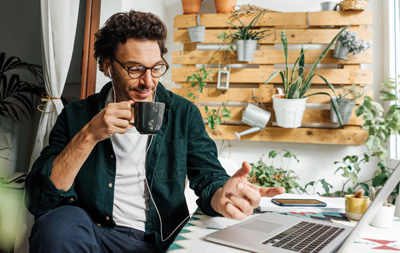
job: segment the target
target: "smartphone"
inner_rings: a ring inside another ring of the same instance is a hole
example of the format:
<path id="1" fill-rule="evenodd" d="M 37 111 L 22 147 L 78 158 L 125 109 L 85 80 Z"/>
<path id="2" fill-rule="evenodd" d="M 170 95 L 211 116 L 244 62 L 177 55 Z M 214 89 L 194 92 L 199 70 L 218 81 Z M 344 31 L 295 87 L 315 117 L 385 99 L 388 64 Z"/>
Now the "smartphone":
<path id="1" fill-rule="evenodd" d="M 327 204 L 325 202 L 315 199 L 286 199 L 278 198 L 274 198 L 270 200 L 275 204 L 279 205 L 280 206 L 290 206 L 309 207 L 326 207 Z"/>

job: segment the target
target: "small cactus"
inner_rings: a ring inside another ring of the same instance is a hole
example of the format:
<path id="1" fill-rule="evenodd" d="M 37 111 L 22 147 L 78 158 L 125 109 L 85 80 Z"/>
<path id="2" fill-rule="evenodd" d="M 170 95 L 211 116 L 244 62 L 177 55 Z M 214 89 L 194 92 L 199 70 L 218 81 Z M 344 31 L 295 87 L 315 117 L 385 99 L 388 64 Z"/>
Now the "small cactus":
<path id="1" fill-rule="evenodd" d="M 354 198 L 363 198 L 364 196 L 364 190 L 362 189 L 357 191 L 356 191 L 354 195 Z"/>
<path id="2" fill-rule="evenodd" d="M 372 202 L 375 199 L 379 192 L 382 188 L 382 186 L 379 186 L 375 188 L 376 187 L 370 186 L 369 187 L 369 195 Z M 383 206 L 387 206 L 388 204 L 387 200 L 385 200 L 385 203 L 384 201 Z"/>

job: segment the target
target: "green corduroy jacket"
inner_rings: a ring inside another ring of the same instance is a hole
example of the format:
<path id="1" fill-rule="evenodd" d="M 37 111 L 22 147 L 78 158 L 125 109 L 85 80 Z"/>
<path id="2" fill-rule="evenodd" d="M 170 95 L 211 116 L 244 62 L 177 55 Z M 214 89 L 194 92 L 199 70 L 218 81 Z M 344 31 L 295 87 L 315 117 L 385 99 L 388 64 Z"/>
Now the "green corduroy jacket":
<path id="1" fill-rule="evenodd" d="M 160 212 L 163 224 L 163 234 L 164 240 L 189 214 L 184 194 L 185 181 L 187 175 L 190 183 L 189 187 L 193 189 L 198 197 L 197 204 L 204 213 L 213 216 L 220 215 L 212 209 L 210 202 L 213 195 L 218 188 L 222 187 L 229 177 L 218 161 L 216 145 L 206 132 L 202 117 L 197 107 L 187 100 L 167 90 L 160 83 L 157 88 L 156 101 L 166 104 L 162 128 L 153 138 L 146 157 L 146 174 L 153 198 Z M 110 139 L 103 140 L 96 145 L 80 170 L 71 188 L 66 191 L 58 190 L 49 178 L 54 158 L 61 152 L 76 134 L 98 113 L 104 108 L 106 98 L 111 87 L 111 83 L 107 83 L 99 93 L 90 96 L 86 99 L 74 102 L 65 107 L 59 116 L 50 134 L 48 146 L 44 148 L 31 170 L 26 181 L 26 206 L 33 215 L 39 216 L 61 205 L 78 205 L 87 211 L 95 222 L 106 228 L 113 228 L 116 224 L 112 218 L 116 161 Z M 150 201 L 148 218 L 145 228 L 147 234 L 154 233 L 160 249 L 165 250 L 173 240 L 179 229 L 165 242 L 161 242 L 159 218 L 152 202 Z"/>

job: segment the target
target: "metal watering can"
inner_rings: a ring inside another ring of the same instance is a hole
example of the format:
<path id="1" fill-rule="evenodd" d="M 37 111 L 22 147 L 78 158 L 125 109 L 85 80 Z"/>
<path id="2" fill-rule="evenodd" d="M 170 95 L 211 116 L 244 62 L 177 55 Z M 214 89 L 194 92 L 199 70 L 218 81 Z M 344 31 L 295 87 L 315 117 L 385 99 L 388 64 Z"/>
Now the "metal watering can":
<path id="1" fill-rule="evenodd" d="M 241 136 L 263 130 L 266 126 L 270 118 L 271 114 L 271 112 L 267 111 L 262 102 L 261 103 L 261 99 L 253 95 L 249 100 L 248 104 L 242 115 L 242 122 L 251 126 L 253 127 L 251 128 L 250 128 L 240 133 L 234 132 L 235 136 L 239 141 Z M 258 99 L 259 103 L 261 104 L 263 108 L 261 108 L 250 103 L 250 102 L 253 98 Z"/>

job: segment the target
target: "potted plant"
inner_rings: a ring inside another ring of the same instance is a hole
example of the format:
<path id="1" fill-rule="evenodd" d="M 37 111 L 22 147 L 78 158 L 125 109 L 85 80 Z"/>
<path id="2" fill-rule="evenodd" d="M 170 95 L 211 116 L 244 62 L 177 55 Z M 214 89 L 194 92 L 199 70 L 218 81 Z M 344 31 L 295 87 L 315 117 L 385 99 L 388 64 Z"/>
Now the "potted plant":
<path id="1" fill-rule="evenodd" d="M 236 4 L 237 0 L 214 0 L 215 8 L 216 8 L 216 12 L 219 13 L 227 14 L 232 13 L 234 12 L 234 8 Z"/>
<path id="2" fill-rule="evenodd" d="M 371 42 L 365 42 L 362 38 L 361 40 L 357 40 L 358 33 L 355 31 L 346 31 L 340 35 L 337 40 L 333 56 L 334 57 L 338 59 L 347 60 L 347 55 L 352 52 L 354 56 L 363 52 L 370 48 L 371 48 L 372 44 Z"/>
<path id="3" fill-rule="evenodd" d="M 32 64 L 22 61 L 17 57 L 13 56 L 7 59 L 6 60 L 6 55 L 3 51 L 0 55 L 0 115 L 11 119 L 16 122 L 20 121 L 23 119 L 30 119 L 33 114 L 33 95 L 39 95 L 45 90 L 37 85 L 21 79 L 19 71 L 24 70 L 28 72 L 34 76 L 37 82 L 42 81 L 43 83 L 43 73 L 40 65 Z"/>
<path id="4" fill-rule="evenodd" d="M 263 162 L 262 158 L 255 164 L 251 163 L 252 169 L 248 176 L 248 181 L 256 185 L 267 187 L 272 187 L 281 186 L 285 188 L 286 192 L 290 193 L 294 193 L 293 189 L 300 193 L 300 187 L 298 183 L 297 184 L 298 177 L 293 175 L 294 170 L 289 169 L 290 162 L 294 159 L 298 163 L 299 161 L 296 155 L 285 149 L 281 149 L 283 150 L 277 151 L 273 150 L 269 152 L 268 157 L 270 161 L 269 165 Z M 280 161 L 280 166 L 273 165 L 278 158 Z"/>
<path id="5" fill-rule="evenodd" d="M 387 161 L 388 153 L 386 146 L 388 138 L 393 134 L 400 134 L 400 107 L 395 103 L 391 104 L 385 113 L 384 109 L 381 104 L 375 101 L 369 96 L 363 96 L 363 102 L 355 111 L 356 116 L 358 117 L 362 116 L 364 121 L 363 125 L 363 129 L 367 130 L 369 134 L 366 143 L 367 148 L 383 162 Z M 380 99 L 383 101 L 393 102 L 398 101 L 398 97 L 392 93 L 396 88 L 395 82 L 392 78 L 382 83 L 380 92 L 381 94 Z"/>
<path id="6" fill-rule="evenodd" d="M 349 219 L 356 220 L 360 220 L 362 216 L 366 211 L 368 209 L 368 205 L 370 201 L 369 197 L 368 196 L 364 196 L 364 190 L 360 190 L 351 195 L 345 195 L 345 211 L 346 215 Z"/>
<path id="7" fill-rule="evenodd" d="M 386 162 L 388 158 L 387 142 L 389 137 L 393 134 L 398 134 L 400 130 L 400 108 L 397 104 L 393 103 L 385 113 L 382 105 L 374 101 L 370 96 L 363 96 L 364 102 L 356 109 L 355 113 L 358 117 L 362 116 L 364 120 L 363 128 L 369 132 L 366 143 L 367 151 L 360 155 L 347 155 L 340 161 L 336 161 L 335 164 L 341 164 L 335 172 L 341 172 L 341 176 L 348 179 L 343 184 L 341 190 L 330 194 L 329 190 L 333 187 L 326 187 L 326 181 L 324 186 L 325 192 L 323 195 L 338 196 L 344 197 L 347 194 L 353 194 L 357 188 L 362 188 L 369 196 L 370 186 L 375 187 L 383 186 L 392 173 L 392 169 L 387 166 Z M 360 181 L 359 176 L 362 164 L 371 162 L 373 157 L 379 158 L 378 165 L 379 169 L 375 171 L 371 179 Z M 384 101 L 397 101 L 398 97 L 389 91 L 395 90 L 395 82 L 391 79 L 382 83 L 380 92 L 382 96 L 380 98 Z M 400 185 L 398 185 L 391 195 L 391 199 L 400 192 Z M 304 188 L 311 185 L 315 187 L 321 180 L 309 182 Z"/>
<path id="8" fill-rule="evenodd" d="M 352 86 L 348 87 L 342 87 L 342 91 L 337 97 L 336 93 L 334 98 L 333 96 L 332 99 L 331 104 L 335 103 L 337 108 L 338 109 L 342 124 L 348 124 L 350 120 L 351 116 L 352 113 L 356 103 L 356 100 L 360 98 L 364 95 L 364 90 L 356 87 L 358 86 L 353 84 Z M 338 117 L 333 109 L 332 105 L 331 107 L 330 118 L 332 123 L 339 123 L 339 121 Z"/>
<path id="9" fill-rule="evenodd" d="M 392 226 L 394 215 L 395 210 L 395 206 L 391 204 L 388 204 L 388 201 L 386 200 L 378 211 L 373 219 L 370 224 L 373 226 L 381 228 L 389 228 Z M 379 192 L 382 188 L 382 185 L 375 188 L 376 187 L 370 186 L 369 195 L 371 199 L 372 202 L 378 194 Z"/>
<path id="10" fill-rule="evenodd" d="M 183 14 L 197 14 L 199 13 L 202 2 L 202 0 L 181 0 L 182 4 L 183 12 Z"/>
<path id="11" fill-rule="evenodd" d="M 275 70 L 266 81 L 265 85 L 276 76 L 280 73 L 283 85 L 283 94 L 278 94 L 273 96 L 273 105 L 278 126 L 289 128 L 296 128 L 301 126 L 302 119 L 305 108 L 307 97 L 315 95 L 321 95 L 321 94 L 330 96 L 330 94 L 325 92 L 319 92 L 305 95 L 311 86 L 311 82 L 314 76 L 317 75 L 325 82 L 332 91 L 334 91 L 333 87 L 323 76 L 315 73 L 317 66 L 320 62 L 327 54 L 331 46 L 344 30 L 348 28 L 351 25 L 347 25 L 337 34 L 323 51 L 313 65 L 307 76 L 305 76 L 305 70 L 304 66 L 305 60 L 305 53 L 302 48 L 300 54 L 295 62 L 290 75 L 289 73 L 288 52 L 288 46 L 287 37 L 284 29 L 281 34 L 281 41 L 282 43 L 286 66 L 286 70 Z M 331 104 L 336 113 L 338 113 L 338 109 L 334 103 Z"/>
<path id="12" fill-rule="evenodd" d="M 200 42 L 204 40 L 205 38 L 205 26 L 201 26 L 200 20 L 200 16 L 201 15 L 197 14 L 197 26 L 192 27 L 188 27 L 189 36 L 192 43 L 193 42 Z"/>
<path id="13" fill-rule="evenodd" d="M 3 51 L 0 55 L 0 114 L 1 118 L 0 123 L 0 140 L 7 140 L 0 143 L 0 149 L 3 165 L 2 169 L 0 169 L 0 177 L 9 177 L 15 172 L 17 164 L 16 160 L 9 158 L 13 156 L 13 151 L 17 149 L 18 135 L 21 131 L 20 124 L 16 125 L 15 123 L 21 123 L 31 119 L 34 113 L 34 95 L 40 96 L 45 89 L 38 86 L 38 82 L 43 80 L 42 73 L 42 69 L 40 65 L 32 64 L 23 61 L 19 58 L 14 56 L 7 58 Z M 36 84 L 26 80 L 30 76 L 21 76 L 26 73 L 31 74 L 36 80 Z"/>
<path id="14" fill-rule="evenodd" d="M 237 32 L 228 34 L 223 33 L 226 39 L 230 38 L 232 43 L 236 42 L 237 58 L 238 61 L 253 61 L 255 53 L 257 46 L 257 41 L 269 35 L 270 34 L 264 34 L 270 30 L 263 30 L 259 31 L 254 29 L 256 24 L 262 15 L 266 11 L 262 11 L 256 15 L 252 20 L 248 26 L 243 23 L 237 15 L 233 14 L 233 17 L 238 20 L 241 25 L 242 26 L 238 26 L 232 23 L 228 22 L 228 23 L 236 28 Z"/>

